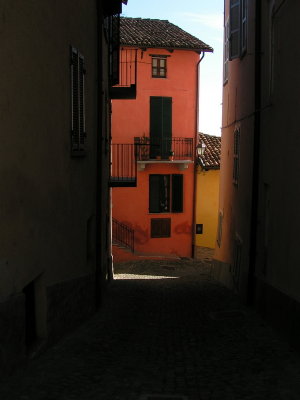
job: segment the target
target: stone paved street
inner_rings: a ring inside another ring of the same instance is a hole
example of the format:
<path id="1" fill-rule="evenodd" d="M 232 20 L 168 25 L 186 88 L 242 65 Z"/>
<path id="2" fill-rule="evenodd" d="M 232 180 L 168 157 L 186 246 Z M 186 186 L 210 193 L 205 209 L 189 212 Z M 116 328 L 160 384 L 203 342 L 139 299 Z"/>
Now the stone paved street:
<path id="1" fill-rule="evenodd" d="M 211 279 L 209 263 L 188 260 L 162 261 L 143 261 L 122 263 L 115 268 L 115 280 L 110 284 L 103 307 L 95 316 L 73 333 L 63 339 L 55 346 L 29 362 L 27 369 L 17 371 L 11 378 L 2 380 L 0 388 L 0 399 L 89 400 L 177 400 L 181 399 L 194 400 L 257 400 L 261 399 L 280 400 L 300 400 L 300 360 L 254 312 L 244 307 L 232 293 Z"/>

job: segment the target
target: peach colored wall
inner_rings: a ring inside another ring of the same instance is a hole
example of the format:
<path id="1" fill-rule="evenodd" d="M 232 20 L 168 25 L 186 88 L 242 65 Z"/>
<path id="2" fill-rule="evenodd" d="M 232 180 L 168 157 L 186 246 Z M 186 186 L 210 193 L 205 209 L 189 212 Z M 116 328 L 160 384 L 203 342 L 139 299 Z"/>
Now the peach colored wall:
<path id="1" fill-rule="evenodd" d="M 171 254 L 181 256 L 190 257 L 192 248 L 192 222 L 193 200 L 193 167 L 192 163 L 186 171 L 179 171 L 177 165 L 170 165 L 154 164 L 156 165 L 147 166 L 145 171 L 138 173 L 138 186 L 135 188 L 113 188 L 112 193 L 112 209 L 113 217 L 119 221 L 131 227 L 135 230 L 135 251 L 150 254 Z M 149 213 L 149 174 L 178 174 L 183 173 L 183 191 L 184 195 L 183 206 L 184 213 Z M 150 238 L 151 224 L 151 218 L 171 218 L 171 238 Z"/>
<path id="2" fill-rule="evenodd" d="M 149 121 L 150 100 L 150 96 L 164 96 L 173 98 L 172 111 L 172 118 L 173 137 L 194 137 L 196 126 L 196 94 L 197 70 L 196 66 L 200 55 L 192 51 L 176 50 L 172 53 L 163 49 L 149 49 L 145 51 L 138 50 L 138 67 L 137 90 L 137 98 L 134 100 L 113 100 L 112 105 L 112 127 L 113 137 L 112 139 L 114 143 L 132 143 L 134 136 L 149 136 L 150 120 Z M 168 55 L 167 60 L 167 78 L 151 78 L 151 58 L 150 54 L 157 54 Z"/>
<path id="3" fill-rule="evenodd" d="M 220 246 L 216 243 L 214 258 L 222 265 L 222 269 L 232 281 L 229 271 L 234 259 L 234 245 L 237 236 L 240 240 L 242 248 L 241 253 L 241 265 L 239 271 L 239 287 L 243 292 L 248 278 L 249 259 L 248 261 L 251 216 L 252 166 L 253 133 L 254 113 L 254 68 L 255 38 L 253 28 L 255 24 L 255 2 L 248 2 L 248 19 L 247 52 L 243 57 L 234 59 L 228 63 L 228 80 L 223 87 L 222 130 L 221 164 L 220 175 L 220 192 L 219 211 L 223 214 L 222 237 Z M 233 185 L 233 170 L 234 132 L 235 129 L 240 129 L 239 186 Z M 229 14 L 229 0 L 225 0 L 225 22 Z"/>
<path id="4" fill-rule="evenodd" d="M 193 197 L 194 187 L 194 164 L 190 164 L 187 170 L 180 171 L 177 164 L 168 163 L 164 164 L 158 162 L 151 164 L 147 164 L 146 169 L 138 173 L 138 183 L 136 188 L 112 188 L 112 213 L 114 218 L 132 227 L 135 231 L 135 251 L 150 255 L 174 255 L 188 257 L 192 256 Z M 176 50 L 172 53 L 163 49 L 150 49 L 143 51 L 138 49 L 138 65 L 137 96 L 135 100 L 112 100 L 112 143 L 133 143 L 134 136 L 150 136 L 150 96 L 157 96 L 172 97 L 172 137 L 179 137 L 194 138 L 196 133 L 197 64 L 199 60 L 199 54 L 193 51 Z M 183 213 L 165 213 L 149 214 L 149 174 L 180 174 L 184 174 L 183 183 Z M 171 218 L 171 238 L 151 238 L 151 218 Z M 158 54 L 167 55 L 167 78 L 152 78 L 151 61 L 151 54 Z"/>

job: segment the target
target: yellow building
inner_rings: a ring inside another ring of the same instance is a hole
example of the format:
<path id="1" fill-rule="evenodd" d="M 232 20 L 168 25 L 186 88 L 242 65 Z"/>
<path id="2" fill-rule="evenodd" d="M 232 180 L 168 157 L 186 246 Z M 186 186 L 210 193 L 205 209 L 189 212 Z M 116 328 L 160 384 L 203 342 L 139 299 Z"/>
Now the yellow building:
<path id="1" fill-rule="evenodd" d="M 212 257 L 215 245 L 218 219 L 219 185 L 220 156 L 221 146 L 221 138 L 200 133 L 198 137 L 199 141 L 198 149 L 202 149 L 203 155 L 199 150 L 197 157 L 196 192 L 196 220 L 195 243 L 195 258 Z"/>

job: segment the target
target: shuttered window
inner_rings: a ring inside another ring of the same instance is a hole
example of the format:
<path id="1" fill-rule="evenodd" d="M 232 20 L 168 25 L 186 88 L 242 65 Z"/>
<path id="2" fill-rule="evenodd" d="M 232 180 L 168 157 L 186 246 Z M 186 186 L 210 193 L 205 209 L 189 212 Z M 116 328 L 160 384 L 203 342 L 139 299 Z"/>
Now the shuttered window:
<path id="1" fill-rule="evenodd" d="M 246 51 L 247 47 L 247 20 L 248 0 L 230 0 L 230 23 L 229 46 L 229 59 L 232 60 L 243 55 Z"/>
<path id="2" fill-rule="evenodd" d="M 225 23 L 224 30 L 224 51 L 223 55 L 224 57 L 223 76 L 223 82 L 226 83 L 228 79 L 229 58 L 229 19 L 227 19 Z"/>
<path id="3" fill-rule="evenodd" d="M 247 46 L 247 15 L 248 9 L 247 5 L 248 1 L 246 0 L 241 0 L 241 55 L 246 52 Z"/>
<path id="4" fill-rule="evenodd" d="M 239 57 L 240 53 L 240 0 L 231 0 L 230 3 L 230 58 L 231 60 L 235 58 Z"/>
<path id="5" fill-rule="evenodd" d="M 158 155 L 164 159 L 168 159 L 171 150 L 172 134 L 172 97 L 165 97 L 151 96 L 150 99 L 150 158 L 156 158 Z"/>
<path id="6" fill-rule="evenodd" d="M 80 54 L 78 50 L 72 47 L 71 52 L 71 109 L 72 113 L 71 118 L 71 156 L 84 156 L 86 152 L 86 141 L 85 118 L 85 74 L 84 57 Z"/>
<path id="7" fill-rule="evenodd" d="M 110 17 L 110 33 L 109 37 L 110 59 L 110 66 L 111 84 L 116 86 L 119 82 L 119 73 L 120 59 L 119 61 L 120 53 L 119 49 L 120 37 L 120 14 L 116 14 Z"/>
<path id="8" fill-rule="evenodd" d="M 171 219 L 169 218 L 155 218 L 151 219 L 151 238 L 161 238 L 170 237 L 171 235 Z"/>
<path id="9" fill-rule="evenodd" d="M 149 175 L 149 213 L 166 213 L 171 212 L 176 213 L 183 212 L 183 175 L 181 174 L 166 175 L 158 174 Z"/>

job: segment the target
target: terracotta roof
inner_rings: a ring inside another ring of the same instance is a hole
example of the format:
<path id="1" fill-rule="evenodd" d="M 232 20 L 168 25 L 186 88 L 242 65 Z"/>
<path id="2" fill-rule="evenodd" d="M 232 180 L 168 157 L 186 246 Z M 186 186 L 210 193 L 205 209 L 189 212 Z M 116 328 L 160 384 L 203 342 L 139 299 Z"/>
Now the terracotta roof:
<path id="1" fill-rule="evenodd" d="M 199 143 L 202 143 L 201 142 L 206 146 L 205 150 L 204 155 L 200 157 L 198 155 L 198 162 L 202 167 L 204 169 L 219 169 L 220 167 L 221 144 L 221 137 L 208 135 L 208 134 L 199 133 L 198 135 Z"/>
<path id="2" fill-rule="evenodd" d="M 175 49 L 187 49 L 197 51 L 203 51 L 210 52 L 214 51 L 211 47 L 192 35 L 166 20 L 121 17 L 120 22 L 120 44 L 122 45 L 144 47 Z"/>

